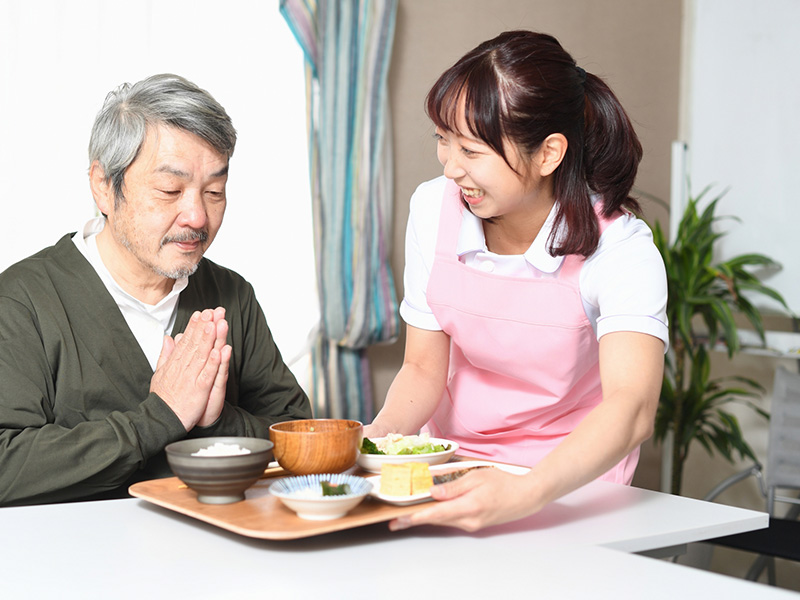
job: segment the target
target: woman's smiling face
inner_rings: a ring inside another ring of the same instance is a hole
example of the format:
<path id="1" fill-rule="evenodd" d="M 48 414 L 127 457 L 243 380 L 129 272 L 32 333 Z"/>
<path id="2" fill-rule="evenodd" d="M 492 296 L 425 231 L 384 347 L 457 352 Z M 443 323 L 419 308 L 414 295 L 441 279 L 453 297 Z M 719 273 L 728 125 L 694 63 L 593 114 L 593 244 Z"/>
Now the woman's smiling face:
<path id="1" fill-rule="evenodd" d="M 509 142 L 505 141 L 505 152 L 512 165 L 488 145 L 469 132 L 463 113 L 459 116 L 458 131 L 452 131 L 437 127 L 435 131 L 437 142 L 437 158 L 444 168 L 444 175 L 455 182 L 462 189 L 462 197 L 476 216 L 484 219 L 516 215 L 541 206 L 537 200 L 545 200 L 552 206 L 552 194 L 541 195 L 550 187 L 545 185 L 546 179 L 540 176 L 537 169 L 538 153 L 526 158 Z"/>

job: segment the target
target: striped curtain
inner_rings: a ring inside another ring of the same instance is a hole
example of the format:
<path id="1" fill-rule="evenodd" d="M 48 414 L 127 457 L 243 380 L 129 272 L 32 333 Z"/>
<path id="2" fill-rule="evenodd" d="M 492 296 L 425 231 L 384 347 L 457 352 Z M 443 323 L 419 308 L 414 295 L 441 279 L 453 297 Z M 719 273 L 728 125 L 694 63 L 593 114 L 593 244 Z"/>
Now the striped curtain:
<path id="1" fill-rule="evenodd" d="M 371 344 L 394 341 L 398 336 L 399 321 L 393 276 L 389 262 L 392 226 L 393 196 L 392 148 L 386 84 L 394 31 L 397 0 L 280 0 L 280 10 L 305 53 L 310 170 L 313 210 L 316 262 L 321 308 L 321 325 L 311 353 L 313 378 L 309 392 L 316 417 L 347 418 L 370 422 L 375 414 L 366 348 Z"/>

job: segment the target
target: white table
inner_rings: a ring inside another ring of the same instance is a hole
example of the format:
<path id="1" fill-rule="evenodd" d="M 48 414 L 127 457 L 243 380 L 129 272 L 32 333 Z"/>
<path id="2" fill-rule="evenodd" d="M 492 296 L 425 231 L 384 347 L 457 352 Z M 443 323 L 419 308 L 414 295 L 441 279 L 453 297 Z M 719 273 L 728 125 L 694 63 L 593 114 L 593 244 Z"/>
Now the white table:
<path id="1" fill-rule="evenodd" d="M 4 542 L 0 551 L 0 595 L 4 598 L 148 598 L 235 598 L 333 598 L 408 599 L 410 587 L 430 598 L 460 598 L 506 597 L 621 599 L 800 598 L 797 594 L 633 554 L 767 526 L 767 514 L 596 481 L 527 519 L 473 534 L 431 526 L 392 533 L 384 523 L 312 538 L 274 542 L 243 537 L 136 499 L 0 509 L 0 528 Z"/>

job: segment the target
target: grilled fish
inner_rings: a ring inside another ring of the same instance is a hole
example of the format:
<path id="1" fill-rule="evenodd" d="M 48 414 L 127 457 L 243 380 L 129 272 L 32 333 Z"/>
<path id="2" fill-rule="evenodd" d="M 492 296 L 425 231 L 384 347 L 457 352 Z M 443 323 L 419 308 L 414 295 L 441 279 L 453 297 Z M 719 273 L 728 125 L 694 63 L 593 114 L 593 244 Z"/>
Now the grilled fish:
<path id="1" fill-rule="evenodd" d="M 490 468 L 494 468 L 489 465 L 480 465 L 457 470 L 442 474 L 433 476 L 433 480 L 434 484 L 441 484 L 456 480 L 472 470 Z"/>

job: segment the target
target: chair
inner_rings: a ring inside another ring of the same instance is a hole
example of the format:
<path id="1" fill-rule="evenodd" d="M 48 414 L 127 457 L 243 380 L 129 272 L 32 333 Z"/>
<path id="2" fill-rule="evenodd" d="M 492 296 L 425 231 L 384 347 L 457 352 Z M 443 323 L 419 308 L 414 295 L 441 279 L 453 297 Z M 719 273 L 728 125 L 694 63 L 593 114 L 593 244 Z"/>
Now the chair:
<path id="1" fill-rule="evenodd" d="M 800 497 L 783 495 L 787 490 L 800 490 L 800 375 L 779 367 L 776 371 L 769 429 L 768 451 L 766 469 L 757 463 L 751 467 L 730 477 L 715 487 L 704 499 L 711 501 L 731 486 L 751 476 L 756 477 L 760 489 L 766 500 L 766 512 L 770 514 L 769 527 L 765 529 L 707 540 L 706 543 L 753 552 L 759 555 L 745 576 L 748 580 L 756 581 L 766 567 L 768 571 L 768 583 L 775 586 L 775 557 L 800 561 L 800 521 L 796 520 L 800 512 Z M 776 516 L 775 506 L 776 502 L 793 504 L 783 517 Z"/>

